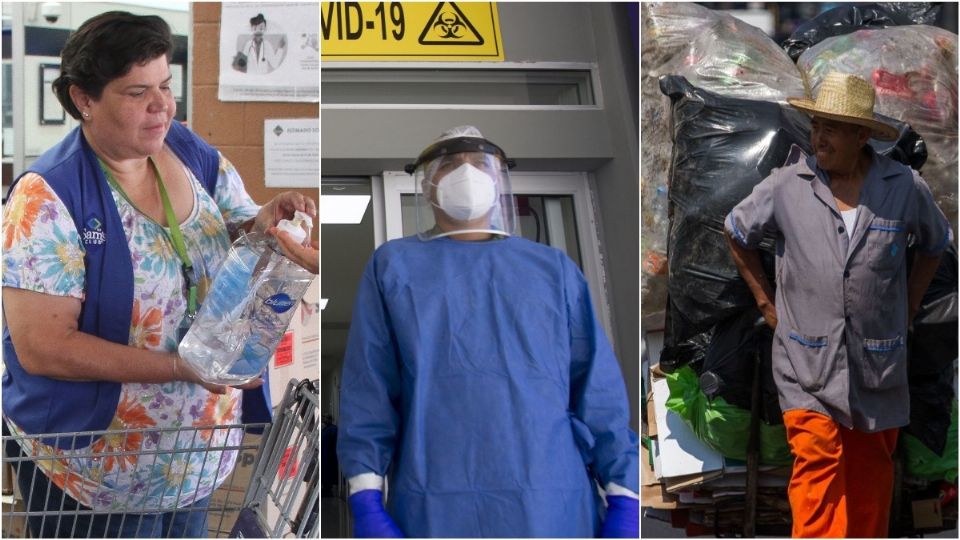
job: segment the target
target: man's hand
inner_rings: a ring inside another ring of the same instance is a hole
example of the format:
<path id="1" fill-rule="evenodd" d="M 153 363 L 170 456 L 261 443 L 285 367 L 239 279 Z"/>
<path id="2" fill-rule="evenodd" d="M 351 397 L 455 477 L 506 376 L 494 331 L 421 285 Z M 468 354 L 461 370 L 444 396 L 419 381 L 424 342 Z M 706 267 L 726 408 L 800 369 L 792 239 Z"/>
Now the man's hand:
<path id="1" fill-rule="evenodd" d="M 776 329 L 778 322 L 775 305 L 771 303 L 768 303 L 763 306 L 758 306 L 759 309 L 763 317 L 770 328 L 774 330 Z"/>
<path id="2" fill-rule="evenodd" d="M 382 500 L 382 492 L 377 489 L 367 489 L 353 494 L 348 499 L 353 518 L 355 538 L 402 538 L 405 536 L 394 521 L 384 508 Z"/>
<path id="3" fill-rule="evenodd" d="M 639 500 L 624 496 L 611 496 L 607 495 L 607 513 L 601 531 L 601 538 L 639 538 Z"/>

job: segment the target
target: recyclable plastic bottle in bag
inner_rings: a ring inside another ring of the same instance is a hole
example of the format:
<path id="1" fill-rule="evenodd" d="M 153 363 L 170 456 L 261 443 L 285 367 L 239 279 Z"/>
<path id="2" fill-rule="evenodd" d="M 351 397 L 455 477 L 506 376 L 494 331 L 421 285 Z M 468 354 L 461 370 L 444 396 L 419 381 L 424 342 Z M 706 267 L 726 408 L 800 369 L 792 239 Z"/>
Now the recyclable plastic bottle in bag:
<path id="1" fill-rule="evenodd" d="M 179 354 L 203 380 L 216 384 L 240 385 L 255 379 L 264 371 L 288 325 L 298 303 L 314 278 L 313 274 L 282 255 L 273 236 L 260 233 L 246 233 L 236 240 L 215 278 L 209 292 L 196 317 L 178 348 Z M 296 211 L 295 220 L 282 220 L 277 227 L 299 241 L 309 237 L 312 222 L 310 216 Z"/>

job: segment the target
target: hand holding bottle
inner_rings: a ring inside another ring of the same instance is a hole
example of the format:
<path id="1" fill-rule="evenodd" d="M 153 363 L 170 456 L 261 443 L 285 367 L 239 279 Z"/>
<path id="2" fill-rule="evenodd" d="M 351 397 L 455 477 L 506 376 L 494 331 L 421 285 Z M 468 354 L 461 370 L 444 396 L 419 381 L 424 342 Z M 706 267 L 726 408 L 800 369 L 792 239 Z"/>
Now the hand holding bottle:
<path id="1" fill-rule="evenodd" d="M 228 386 L 219 384 L 208 383 L 201 378 L 191 366 L 188 362 L 183 361 L 177 353 L 173 353 L 173 369 L 174 379 L 199 384 L 212 393 L 217 394 L 226 394 Z M 241 385 L 233 386 L 242 390 L 257 388 L 264 384 L 263 378 L 258 378 Z"/>
<path id="2" fill-rule="evenodd" d="M 285 256 L 315 275 L 319 273 L 319 245 L 317 241 L 310 241 L 310 245 L 304 245 L 299 243 L 286 232 L 280 230 L 276 227 L 272 227 L 266 231 L 277 239 L 278 244 Z"/>
<path id="3" fill-rule="evenodd" d="M 317 216 L 317 208 L 314 200 L 297 192 L 290 191 L 279 194 L 261 208 L 254 220 L 252 231 L 264 232 L 271 227 L 276 226 L 281 220 L 294 218 L 295 212 L 300 211 L 313 218 Z"/>

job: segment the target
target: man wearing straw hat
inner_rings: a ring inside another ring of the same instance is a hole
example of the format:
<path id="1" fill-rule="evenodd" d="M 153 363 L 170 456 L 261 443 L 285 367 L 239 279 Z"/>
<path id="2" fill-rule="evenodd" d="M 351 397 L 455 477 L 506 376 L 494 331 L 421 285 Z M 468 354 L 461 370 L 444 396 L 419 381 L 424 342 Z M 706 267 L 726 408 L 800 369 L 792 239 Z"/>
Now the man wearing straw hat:
<path id="1" fill-rule="evenodd" d="M 792 98 L 787 102 L 812 116 L 811 135 L 812 157 L 774 171 L 726 216 L 725 228 L 735 261 L 768 324 L 775 329 L 773 367 L 789 443 L 795 458 L 788 493 L 792 509 L 794 537 L 886 537 L 893 482 L 892 457 L 899 427 L 909 424 L 906 341 L 908 326 L 952 236 L 947 220 L 934 202 L 927 184 L 910 168 L 878 154 L 867 144 L 868 139 L 891 140 L 897 137 L 896 129 L 873 118 L 874 90 L 867 80 L 833 71 L 824 78 L 816 100 Z M 756 249 L 765 234 L 776 237 L 776 296 L 761 267 Z M 917 253 L 908 276 L 905 254 L 909 237 L 915 242 Z"/>

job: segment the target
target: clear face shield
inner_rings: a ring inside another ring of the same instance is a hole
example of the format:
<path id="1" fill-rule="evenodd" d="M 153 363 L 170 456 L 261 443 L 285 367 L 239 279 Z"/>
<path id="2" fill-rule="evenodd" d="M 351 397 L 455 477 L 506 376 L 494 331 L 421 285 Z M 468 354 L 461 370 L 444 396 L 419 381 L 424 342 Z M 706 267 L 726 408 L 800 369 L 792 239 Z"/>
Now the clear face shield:
<path id="1" fill-rule="evenodd" d="M 423 240 L 468 233 L 483 233 L 504 236 L 514 235 L 517 217 L 508 171 L 512 164 L 499 148 L 485 140 L 471 137 L 461 137 L 443 141 L 427 148 L 414 165 L 408 165 L 407 172 L 414 175 L 417 214 L 418 236 Z"/>

